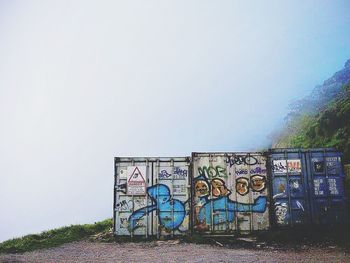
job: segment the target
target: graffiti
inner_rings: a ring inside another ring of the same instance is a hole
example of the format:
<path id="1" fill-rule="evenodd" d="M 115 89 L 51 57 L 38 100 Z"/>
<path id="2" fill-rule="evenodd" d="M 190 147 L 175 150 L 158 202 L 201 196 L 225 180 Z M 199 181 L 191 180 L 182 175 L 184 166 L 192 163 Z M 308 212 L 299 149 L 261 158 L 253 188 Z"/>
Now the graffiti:
<path id="1" fill-rule="evenodd" d="M 253 204 L 248 204 L 236 202 L 229 199 L 228 196 L 222 196 L 222 197 L 214 199 L 209 200 L 205 205 L 203 205 L 199 211 L 198 218 L 200 224 L 209 225 L 212 223 L 215 225 L 228 222 L 233 222 L 235 219 L 235 212 L 252 212 L 261 213 L 265 212 L 267 200 L 265 196 L 260 196 L 256 199 L 255 199 Z"/>
<path id="2" fill-rule="evenodd" d="M 123 200 L 122 201 L 116 204 L 116 209 L 119 211 L 127 211 L 132 210 L 133 206 L 133 204 L 132 200 L 127 200 L 129 201 Z"/>
<path id="3" fill-rule="evenodd" d="M 274 160 L 273 163 L 273 169 L 274 173 L 285 173 L 287 171 L 286 160 Z"/>
<path id="4" fill-rule="evenodd" d="M 217 177 L 221 177 L 225 178 L 227 177 L 226 168 L 221 167 L 221 166 L 218 165 L 214 167 L 212 166 L 206 166 L 198 167 L 198 174 L 200 175 L 207 176 L 209 179 Z"/>
<path id="5" fill-rule="evenodd" d="M 159 174 L 159 179 L 169 179 L 171 176 L 171 174 L 166 171 L 168 170 L 161 170 L 161 172 Z"/>
<path id="6" fill-rule="evenodd" d="M 246 155 L 241 155 L 227 156 L 225 162 L 230 165 L 231 168 L 234 165 L 253 165 L 260 164 L 257 158 L 248 154 Z"/>
<path id="7" fill-rule="evenodd" d="M 250 204 L 233 201 L 229 198 L 231 192 L 221 178 L 214 178 L 209 183 L 207 178 L 202 175 L 195 178 L 195 210 L 197 223 L 195 224 L 198 231 L 206 230 L 210 224 L 217 225 L 224 223 L 230 223 L 234 221 L 236 217 L 236 212 L 249 212 L 264 213 L 266 210 L 266 206 L 267 200 L 265 196 L 260 196 L 253 201 L 255 202 Z M 239 191 L 242 193 L 249 190 L 249 184 L 248 179 L 242 177 L 242 186 Z M 246 180 L 244 184 L 243 180 Z"/>
<path id="8" fill-rule="evenodd" d="M 125 183 L 123 184 L 117 185 L 116 190 L 117 192 L 121 192 L 125 194 L 127 193 L 127 184 Z"/>
<path id="9" fill-rule="evenodd" d="M 211 181 L 212 190 L 212 194 L 214 197 L 218 197 L 225 196 L 229 195 L 231 192 L 226 188 L 225 183 L 222 179 L 220 179 L 216 178 Z"/>
<path id="10" fill-rule="evenodd" d="M 249 188 L 251 188 L 253 192 L 263 192 L 266 187 L 266 177 L 258 174 L 257 174 L 250 176 L 250 181 L 249 179 L 244 177 L 240 177 L 236 179 L 236 192 L 241 195 L 243 196 L 249 193 Z"/>
<path id="11" fill-rule="evenodd" d="M 185 207 L 184 203 L 177 199 L 172 198 L 170 193 L 170 189 L 166 185 L 162 184 L 158 184 L 147 188 L 147 194 L 151 199 L 153 204 L 139 209 L 132 213 L 129 219 L 129 228 L 131 231 L 138 227 L 138 221 L 146 215 L 153 211 L 157 210 L 158 217 L 160 226 L 161 226 L 168 230 L 174 230 L 178 228 L 182 223 L 186 215 Z"/>
<path id="12" fill-rule="evenodd" d="M 258 166 L 259 167 L 257 167 L 253 169 L 251 169 L 250 173 L 253 174 L 266 174 L 267 170 L 264 168 L 262 168 Z"/>
<path id="13" fill-rule="evenodd" d="M 296 201 L 296 203 L 297 207 L 303 211 L 304 212 L 305 211 L 303 205 L 298 201 Z"/>
<path id="14" fill-rule="evenodd" d="M 253 174 L 266 174 L 266 169 L 262 169 L 261 167 L 257 167 L 255 168 L 250 170 L 250 173 L 249 171 L 248 169 L 240 169 L 235 171 L 235 174 L 238 175 L 245 175 L 250 174 L 248 173 Z"/>
<path id="15" fill-rule="evenodd" d="M 127 228 L 128 226 L 128 219 L 126 218 L 120 218 L 120 226 L 123 228 Z"/>
<path id="16" fill-rule="evenodd" d="M 181 169 L 181 167 L 175 167 L 174 170 L 174 179 L 185 179 L 187 176 L 188 175 L 188 171 L 185 169 Z"/>
<path id="17" fill-rule="evenodd" d="M 250 170 L 250 174 L 266 174 L 266 169 L 262 169 L 261 167 L 257 167 L 255 168 Z M 249 173 L 248 169 L 238 169 L 240 170 L 236 170 L 235 173 L 237 175 L 245 175 L 249 174 Z"/>
<path id="18" fill-rule="evenodd" d="M 134 198 L 134 200 L 123 200 L 116 204 L 116 207 L 117 211 L 131 211 L 136 208 L 146 206 L 146 199 L 144 198 Z"/>
<path id="19" fill-rule="evenodd" d="M 288 212 L 288 207 L 287 203 L 283 202 L 276 202 L 275 205 L 275 212 L 276 220 L 278 224 L 286 224 L 287 222 L 288 216 L 287 218 Z"/>
<path id="20" fill-rule="evenodd" d="M 250 172 L 246 169 L 239 169 L 241 170 L 236 170 L 235 173 L 237 175 L 246 175 Z"/>
<path id="21" fill-rule="evenodd" d="M 252 175 L 250 179 L 251 184 L 250 184 L 253 191 L 256 192 L 262 192 L 266 187 L 266 178 L 267 177 L 256 174 L 257 175 Z"/>
<path id="22" fill-rule="evenodd" d="M 187 178 L 188 172 L 186 169 L 182 169 L 181 167 L 174 167 L 174 169 L 173 174 L 168 172 L 166 169 L 160 171 L 159 176 L 159 178 L 160 180 L 165 179 L 171 179 L 172 175 L 173 177 L 173 179 L 180 179 L 182 180 Z"/>
<path id="23" fill-rule="evenodd" d="M 241 195 L 246 195 L 249 191 L 249 180 L 247 178 L 241 177 L 242 178 L 237 178 L 236 181 L 236 192 Z"/>
<path id="24" fill-rule="evenodd" d="M 134 206 L 137 207 L 141 207 L 146 206 L 146 199 L 144 198 L 135 198 L 134 201 Z"/>
<path id="25" fill-rule="evenodd" d="M 289 184 L 291 194 L 294 196 L 302 195 L 303 189 L 302 184 L 300 180 L 301 179 L 290 179 Z"/>
<path id="26" fill-rule="evenodd" d="M 273 160 L 273 170 L 275 174 L 285 173 L 289 172 L 290 173 L 301 173 L 301 161 L 298 159 L 294 160 Z"/>
<path id="27" fill-rule="evenodd" d="M 324 171 L 324 161 L 315 161 L 313 162 L 314 168 L 314 172 L 317 173 L 323 173 Z"/>
<path id="28" fill-rule="evenodd" d="M 197 179 L 195 183 L 195 196 L 197 197 L 201 197 L 209 195 L 209 189 L 208 182 L 205 180 Z"/>
<path id="29" fill-rule="evenodd" d="M 294 189 L 299 189 L 300 186 L 299 181 L 300 180 L 291 180 L 291 188 Z"/>

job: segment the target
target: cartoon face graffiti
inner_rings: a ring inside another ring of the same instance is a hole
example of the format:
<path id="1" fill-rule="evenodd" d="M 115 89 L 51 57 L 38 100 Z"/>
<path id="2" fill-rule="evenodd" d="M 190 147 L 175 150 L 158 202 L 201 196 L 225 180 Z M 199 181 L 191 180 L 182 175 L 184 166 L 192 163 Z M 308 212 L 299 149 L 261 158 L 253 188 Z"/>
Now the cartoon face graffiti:
<path id="1" fill-rule="evenodd" d="M 275 207 L 275 211 L 276 219 L 278 224 L 285 224 L 286 222 L 288 209 L 288 205 L 286 203 L 282 203 L 276 202 Z"/>
<path id="2" fill-rule="evenodd" d="M 249 182 L 247 178 L 241 177 L 236 179 L 236 190 L 238 194 L 242 195 L 246 195 L 249 191 Z"/>
<path id="3" fill-rule="evenodd" d="M 225 196 L 226 196 L 230 194 L 230 192 L 227 188 L 224 181 L 220 179 L 213 179 L 211 182 L 212 190 L 212 194 L 214 197 Z"/>
<path id="4" fill-rule="evenodd" d="M 195 196 L 197 197 L 201 197 L 209 195 L 209 190 L 208 183 L 206 181 L 202 180 L 198 180 L 197 182 L 196 180 L 195 187 Z"/>
<path id="5" fill-rule="evenodd" d="M 266 180 L 265 176 L 257 175 L 252 175 L 250 179 L 251 179 L 250 182 L 252 190 L 256 192 L 260 192 L 264 190 L 266 185 Z"/>

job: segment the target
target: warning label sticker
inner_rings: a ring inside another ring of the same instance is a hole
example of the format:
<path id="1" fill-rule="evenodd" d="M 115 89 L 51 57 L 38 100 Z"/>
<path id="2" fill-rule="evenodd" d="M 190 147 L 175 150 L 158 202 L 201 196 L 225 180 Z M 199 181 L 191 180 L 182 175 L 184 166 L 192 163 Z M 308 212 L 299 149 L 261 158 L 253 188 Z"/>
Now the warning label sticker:
<path id="1" fill-rule="evenodd" d="M 128 166 L 127 169 L 128 178 L 127 183 L 127 194 L 130 195 L 145 195 L 146 193 L 146 180 L 145 182 L 146 174 L 146 166 Z"/>

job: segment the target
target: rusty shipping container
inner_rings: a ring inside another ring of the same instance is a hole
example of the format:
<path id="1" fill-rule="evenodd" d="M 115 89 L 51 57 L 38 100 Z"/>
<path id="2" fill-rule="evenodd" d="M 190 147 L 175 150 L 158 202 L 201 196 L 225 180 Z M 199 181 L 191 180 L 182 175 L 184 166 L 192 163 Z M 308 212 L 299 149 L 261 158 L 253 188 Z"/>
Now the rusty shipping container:
<path id="1" fill-rule="evenodd" d="M 269 155 L 269 159 L 271 170 L 272 185 L 273 221 L 275 225 L 280 226 L 311 225 L 328 225 L 344 223 L 346 218 L 346 200 L 344 190 L 344 173 L 341 162 L 341 154 L 334 149 L 324 148 L 318 149 L 271 149 Z"/>
<path id="2" fill-rule="evenodd" d="M 170 158 L 165 158 L 115 158 L 114 208 L 114 234 L 121 236 L 135 236 L 154 237 L 180 235 L 187 234 L 190 230 L 190 157 Z"/>
<path id="3" fill-rule="evenodd" d="M 194 232 L 200 234 L 207 234 L 222 235 L 236 233 L 247 233 L 259 230 L 266 230 L 270 227 L 269 220 L 268 195 L 268 182 L 266 164 L 266 157 L 261 153 L 192 153 L 192 207 L 192 216 Z"/>

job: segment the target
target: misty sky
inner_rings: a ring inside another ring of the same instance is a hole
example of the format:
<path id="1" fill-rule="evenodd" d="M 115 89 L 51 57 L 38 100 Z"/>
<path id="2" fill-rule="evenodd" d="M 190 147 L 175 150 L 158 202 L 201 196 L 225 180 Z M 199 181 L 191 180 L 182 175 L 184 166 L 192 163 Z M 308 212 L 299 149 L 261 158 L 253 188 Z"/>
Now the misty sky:
<path id="1" fill-rule="evenodd" d="M 341 68 L 350 55 L 350 1 L 248 1 L 144 1 L 0 1 L 0 241 L 9 238 L 69 224 L 94 222 L 112 216 L 113 186 L 113 156 L 187 156 L 193 151 L 226 151 L 253 150 L 267 145 L 267 136 L 283 119 L 292 100 L 306 96 L 313 88 Z"/>

